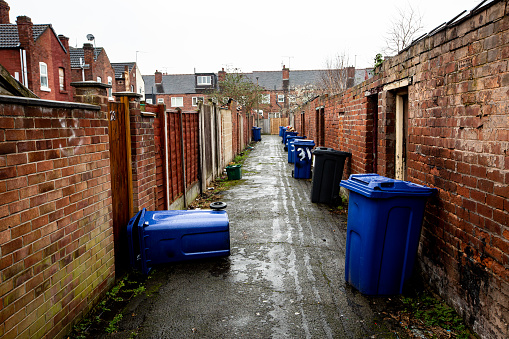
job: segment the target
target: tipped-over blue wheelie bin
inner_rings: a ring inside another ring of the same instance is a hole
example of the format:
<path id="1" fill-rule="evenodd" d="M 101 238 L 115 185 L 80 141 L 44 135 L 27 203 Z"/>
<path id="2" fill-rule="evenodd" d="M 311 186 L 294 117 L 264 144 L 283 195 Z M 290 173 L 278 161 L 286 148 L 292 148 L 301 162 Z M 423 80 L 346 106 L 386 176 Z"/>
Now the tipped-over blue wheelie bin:
<path id="1" fill-rule="evenodd" d="M 147 275 L 153 265 L 179 261 L 224 256 L 228 256 L 230 252 L 229 219 L 225 210 L 226 204 L 218 202 L 210 204 L 213 210 L 178 210 L 148 211 L 144 208 L 135 215 L 129 222 L 127 227 L 130 262 L 130 266 Z"/>
<path id="2" fill-rule="evenodd" d="M 370 295 L 390 295 L 401 294 L 404 282 L 411 276 L 413 266 L 418 247 L 426 200 L 430 196 L 435 193 L 436 189 L 408 182 L 388 178 L 375 174 L 354 174 L 347 180 L 342 180 L 340 185 L 349 190 L 346 255 L 345 262 L 345 279 L 363 294 Z"/>

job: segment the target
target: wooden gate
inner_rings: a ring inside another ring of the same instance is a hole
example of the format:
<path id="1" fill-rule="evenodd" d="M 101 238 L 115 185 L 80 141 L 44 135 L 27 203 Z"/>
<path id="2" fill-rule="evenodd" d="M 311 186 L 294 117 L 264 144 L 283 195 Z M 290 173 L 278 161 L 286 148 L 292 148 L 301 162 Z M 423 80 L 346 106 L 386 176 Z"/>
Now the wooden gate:
<path id="1" fill-rule="evenodd" d="M 114 238 L 115 263 L 117 272 L 126 269 L 128 262 L 127 225 L 129 220 L 132 215 L 132 198 L 133 194 L 132 189 L 131 141 L 130 134 L 129 105 L 128 97 L 122 97 L 120 103 L 110 102 L 108 106 L 109 118 L 109 127 L 108 131 L 110 146 L 110 162 L 112 197 L 113 228 Z"/>

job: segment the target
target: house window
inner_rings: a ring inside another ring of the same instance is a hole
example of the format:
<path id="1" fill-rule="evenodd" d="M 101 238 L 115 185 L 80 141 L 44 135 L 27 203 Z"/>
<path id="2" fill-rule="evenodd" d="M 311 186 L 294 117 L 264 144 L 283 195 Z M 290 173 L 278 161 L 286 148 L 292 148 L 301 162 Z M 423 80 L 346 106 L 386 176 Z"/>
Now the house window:
<path id="1" fill-rule="evenodd" d="M 296 102 L 296 96 L 294 95 L 290 95 L 288 96 L 289 102 L 293 103 Z"/>
<path id="2" fill-rule="evenodd" d="M 148 104 L 152 104 L 152 99 L 146 99 L 146 103 Z"/>
<path id="3" fill-rule="evenodd" d="M 97 78 L 97 82 L 100 83 L 102 82 L 102 78 L 98 76 Z"/>
<path id="4" fill-rule="evenodd" d="M 183 107 L 183 97 L 172 97 L 171 100 L 171 107 Z"/>
<path id="5" fill-rule="evenodd" d="M 48 73 L 47 64 L 43 62 L 41 62 L 39 63 L 40 67 L 40 78 L 41 90 L 46 91 L 50 91 L 48 79 Z"/>
<path id="6" fill-rule="evenodd" d="M 264 104 L 270 104 L 270 94 L 262 94 L 261 97 L 261 103 Z"/>
<path id="7" fill-rule="evenodd" d="M 65 72 L 64 68 L 59 68 L 59 86 L 61 91 L 64 91 L 65 89 Z"/>
<path id="8" fill-rule="evenodd" d="M 197 106 L 199 101 L 203 102 L 204 101 L 204 97 L 192 97 L 192 106 Z"/>
<path id="9" fill-rule="evenodd" d="M 197 79 L 197 85 L 202 86 L 207 85 L 211 85 L 211 76 L 198 76 Z"/>
<path id="10" fill-rule="evenodd" d="M 164 104 L 164 98 L 158 98 L 157 101 L 157 103 L 161 103 Z"/>
<path id="11" fill-rule="evenodd" d="M 281 94 L 277 96 L 278 103 L 279 102 L 284 102 L 284 95 L 281 95 Z"/>
<path id="12" fill-rule="evenodd" d="M 113 97 L 112 92 L 112 87 L 108 88 L 108 94 L 111 99 Z M 112 85 L 112 77 L 108 76 L 108 85 Z"/>

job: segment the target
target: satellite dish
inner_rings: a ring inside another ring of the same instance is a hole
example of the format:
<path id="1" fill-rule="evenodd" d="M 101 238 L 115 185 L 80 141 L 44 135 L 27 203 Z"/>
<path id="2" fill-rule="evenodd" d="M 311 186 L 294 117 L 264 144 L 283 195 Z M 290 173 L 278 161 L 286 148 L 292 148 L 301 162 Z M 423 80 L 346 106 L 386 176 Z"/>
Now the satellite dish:
<path id="1" fill-rule="evenodd" d="M 92 41 L 96 38 L 91 34 L 87 34 L 86 38 L 90 41 Z"/>

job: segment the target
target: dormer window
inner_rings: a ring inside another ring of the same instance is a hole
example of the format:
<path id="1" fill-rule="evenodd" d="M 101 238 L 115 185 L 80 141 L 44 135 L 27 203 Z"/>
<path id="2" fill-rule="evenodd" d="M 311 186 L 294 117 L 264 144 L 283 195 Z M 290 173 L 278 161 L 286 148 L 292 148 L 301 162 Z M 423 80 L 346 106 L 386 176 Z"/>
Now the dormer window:
<path id="1" fill-rule="evenodd" d="M 197 76 L 197 85 L 200 86 L 210 86 L 212 84 L 212 80 L 211 76 Z"/>

